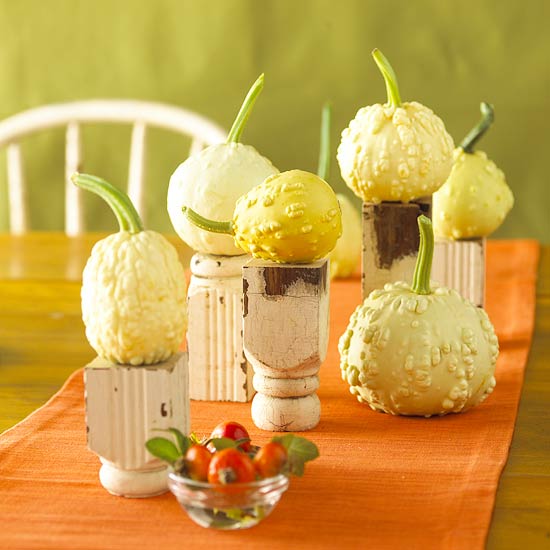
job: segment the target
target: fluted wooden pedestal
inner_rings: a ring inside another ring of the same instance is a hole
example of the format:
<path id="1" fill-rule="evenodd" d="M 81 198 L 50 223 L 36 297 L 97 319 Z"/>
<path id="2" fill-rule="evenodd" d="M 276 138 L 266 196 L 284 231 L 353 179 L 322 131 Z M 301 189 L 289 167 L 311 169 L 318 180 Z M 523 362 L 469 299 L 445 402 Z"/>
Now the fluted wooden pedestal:
<path id="1" fill-rule="evenodd" d="M 318 370 L 327 352 L 329 317 L 329 290 L 328 261 L 324 260 L 309 264 L 279 264 L 253 259 L 243 267 L 244 309 L 244 351 L 254 370 L 254 386 L 257 392 L 252 402 L 252 419 L 259 428 L 272 431 L 299 431 L 308 430 L 316 426 L 320 419 L 320 402 L 316 392 L 319 386 Z"/>
<path id="2" fill-rule="evenodd" d="M 456 290 L 464 297 L 479 307 L 484 307 L 485 299 L 485 260 L 486 238 L 474 238 L 465 240 L 446 240 L 440 239 L 436 240 L 432 268 L 432 279 L 442 285 Z"/>
<path id="3" fill-rule="evenodd" d="M 242 326 L 243 297 L 242 288 L 242 267 L 251 257 L 247 255 L 237 256 L 219 256 L 203 254 L 195 254 L 191 261 L 192 276 L 188 292 L 188 311 L 189 325 L 187 335 L 190 375 L 190 398 L 196 400 L 229 401 L 245 402 L 250 400 L 254 394 L 252 383 L 252 368 L 244 356 Z"/>
<path id="4" fill-rule="evenodd" d="M 150 438 L 162 435 L 158 430 L 176 427 L 184 433 L 189 433 L 188 363 L 187 354 L 179 353 L 174 355 L 165 362 L 149 366 L 114 365 L 98 357 L 84 368 L 87 437 L 88 449 L 99 455 L 102 465 L 99 476 L 102 484 L 111 494 L 129 497 L 146 497 L 167 492 L 167 464 L 149 455 L 144 443 Z"/>
<path id="5" fill-rule="evenodd" d="M 431 218 L 431 197 L 425 197 L 409 203 L 391 202 L 383 202 L 378 204 L 368 203 L 363 203 L 363 238 L 362 261 L 362 295 L 365 299 L 373 290 L 382 288 L 387 283 L 399 281 L 412 281 L 420 240 L 417 219 L 421 213 Z"/>

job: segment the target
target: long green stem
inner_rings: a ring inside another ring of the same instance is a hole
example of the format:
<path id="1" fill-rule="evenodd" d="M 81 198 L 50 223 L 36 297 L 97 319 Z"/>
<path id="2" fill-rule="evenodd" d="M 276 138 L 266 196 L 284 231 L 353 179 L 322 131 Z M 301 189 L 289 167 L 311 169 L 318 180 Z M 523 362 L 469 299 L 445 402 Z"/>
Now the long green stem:
<path id="1" fill-rule="evenodd" d="M 202 216 L 190 208 L 185 206 L 181 208 L 183 213 L 188 218 L 191 223 L 204 230 L 211 232 L 228 234 L 233 235 L 234 233 L 233 221 L 221 222 L 208 219 Z"/>
<path id="2" fill-rule="evenodd" d="M 332 107 L 329 101 L 323 107 L 321 124 L 320 141 L 320 150 L 317 174 L 322 179 L 326 181 L 330 173 L 330 133 L 331 127 Z"/>
<path id="3" fill-rule="evenodd" d="M 417 218 L 420 235 L 420 245 L 413 278 L 412 290 L 416 293 L 425 295 L 431 293 L 430 282 L 431 269 L 434 250 L 434 239 L 432 223 L 428 217 L 422 215 Z"/>
<path id="4" fill-rule="evenodd" d="M 388 103 L 392 106 L 397 107 L 401 107 L 401 99 L 396 75 L 392 67 L 387 59 L 380 50 L 374 48 L 372 55 L 376 63 L 384 78 L 387 92 Z"/>
<path id="5" fill-rule="evenodd" d="M 461 143 L 460 146 L 464 151 L 471 154 L 474 146 L 481 138 L 493 123 L 494 119 L 494 109 L 492 105 L 483 101 L 480 105 L 480 110 L 482 115 L 481 119 L 478 123 L 466 136 Z"/>
<path id="6" fill-rule="evenodd" d="M 239 142 L 247 121 L 250 115 L 255 102 L 262 90 L 264 85 L 264 73 L 262 73 L 254 83 L 250 89 L 240 109 L 228 135 L 227 143 L 235 142 Z"/>
<path id="7" fill-rule="evenodd" d="M 71 177 L 72 182 L 79 187 L 92 192 L 99 196 L 107 203 L 114 213 L 119 224 L 120 231 L 128 231 L 132 233 L 136 233 L 144 230 L 143 224 L 135 208 L 127 195 L 119 189 L 108 182 L 98 177 L 87 174 L 74 173 Z"/>

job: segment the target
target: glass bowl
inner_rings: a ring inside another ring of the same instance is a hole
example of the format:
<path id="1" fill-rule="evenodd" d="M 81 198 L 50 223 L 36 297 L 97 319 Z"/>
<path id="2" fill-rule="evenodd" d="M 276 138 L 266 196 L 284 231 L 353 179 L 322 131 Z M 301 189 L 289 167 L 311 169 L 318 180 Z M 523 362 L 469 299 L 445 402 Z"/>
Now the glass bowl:
<path id="1" fill-rule="evenodd" d="M 204 527 L 225 530 L 245 529 L 254 526 L 270 514 L 289 485 L 289 480 L 285 475 L 281 474 L 277 476 L 247 483 L 236 483 L 228 485 L 217 485 L 193 480 L 171 472 L 169 476 L 168 485 L 170 490 L 187 513 L 194 522 Z"/>

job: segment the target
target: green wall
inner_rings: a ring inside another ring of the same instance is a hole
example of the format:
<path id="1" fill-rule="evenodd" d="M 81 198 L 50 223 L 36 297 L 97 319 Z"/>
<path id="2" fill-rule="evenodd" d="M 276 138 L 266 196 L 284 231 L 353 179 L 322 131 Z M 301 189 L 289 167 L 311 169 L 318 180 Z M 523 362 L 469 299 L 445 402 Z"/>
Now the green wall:
<path id="1" fill-rule="evenodd" d="M 416 99 L 439 113 L 457 143 L 478 119 L 481 99 L 495 104 L 495 125 L 479 146 L 505 171 L 517 204 L 496 237 L 532 237 L 550 243 L 548 164 L 550 156 L 547 123 L 550 113 L 550 3 L 543 0 L 516 2 L 488 0 L 454 2 L 437 0 L 396 1 L 350 0 L 0 0 L 0 118 L 46 103 L 98 97 L 136 98 L 172 103 L 201 112 L 228 129 L 247 89 L 261 71 L 266 73 L 266 84 L 242 140 L 253 144 L 281 170 L 297 167 L 312 170 L 316 168 L 320 109 L 325 99 L 331 99 L 334 107 L 333 143 L 335 148 L 341 131 L 360 106 L 385 100 L 385 87 L 369 53 L 378 46 L 391 61 L 398 75 L 403 100 Z M 33 229 L 61 229 L 63 186 L 63 131 L 53 131 L 25 140 L 26 170 L 31 190 Z M 169 175 L 185 157 L 186 141 L 170 133 L 151 133 L 148 173 L 150 228 L 172 230 L 164 207 Z M 130 129 L 110 127 L 85 129 L 85 169 L 123 185 L 126 180 Z M 89 199 L 87 215 L 92 229 L 115 229 L 114 219 L 94 197 Z M 0 231 L 7 228 L 5 154 L 0 157 Z M 339 191 L 345 188 L 334 160 L 331 182 Z"/>

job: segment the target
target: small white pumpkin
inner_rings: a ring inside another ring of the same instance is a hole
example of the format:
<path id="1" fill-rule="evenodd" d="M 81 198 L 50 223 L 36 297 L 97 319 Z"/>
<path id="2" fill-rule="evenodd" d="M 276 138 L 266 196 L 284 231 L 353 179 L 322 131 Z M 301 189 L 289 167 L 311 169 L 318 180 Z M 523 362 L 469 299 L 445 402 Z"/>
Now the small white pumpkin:
<path id="1" fill-rule="evenodd" d="M 349 384 L 351 393 L 373 409 L 397 415 L 413 415 L 428 416 L 462 412 L 482 402 L 495 388 L 494 370 L 499 351 L 497 335 L 485 311 L 460 296 L 456 291 L 434 285 L 430 288 L 429 278 L 433 253 L 433 233 L 430 220 L 424 216 L 419 216 L 419 225 L 421 236 L 420 249 L 412 286 L 404 282 L 389 283 L 382 289 L 373 291 L 351 316 L 349 325 L 339 342 L 342 378 Z"/>
<path id="2" fill-rule="evenodd" d="M 263 87 L 264 75 L 262 74 L 253 85 L 246 97 L 230 132 L 226 143 L 213 145 L 186 159 L 174 172 L 169 183 L 167 198 L 168 213 L 175 231 L 191 248 L 202 253 L 222 255 L 240 255 L 244 252 L 235 245 L 233 239 L 227 235 L 210 233 L 192 224 L 182 212 L 181 205 L 186 205 L 207 218 L 217 221 L 227 220 L 232 216 L 237 199 L 270 176 L 279 172 L 268 159 L 264 157 L 253 147 L 239 142 L 244 127 L 256 99 Z"/>
<path id="3" fill-rule="evenodd" d="M 96 242 L 84 270 L 81 292 L 82 314 L 88 341 L 99 356 L 113 363 L 135 365 L 152 364 L 164 361 L 178 350 L 182 342 L 187 321 L 186 298 L 186 281 L 183 267 L 179 261 L 176 249 L 159 233 L 144 229 L 138 214 L 126 194 L 102 179 L 84 174 L 74 174 L 72 180 L 75 184 L 97 194 L 109 204 L 119 221 L 120 231 Z"/>
<path id="4" fill-rule="evenodd" d="M 388 61 L 379 50 L 374 49 L 373 56 L 385 79 L 388 97 L 387 104 L 376 104 L 359 109 L 355 117 L 343 132 L 337 156 L 343 178 L 347 185 L 365 202 L 398 201 L 407 202 L 417 198 L 430 195 L 442 185 L 449 175 L 452 164 L 453 140 L 446 130 L 442 120 L 427 107 L 417 102 L 401 102 L 395 74 Z"/>

